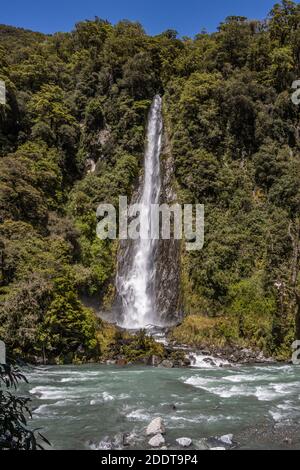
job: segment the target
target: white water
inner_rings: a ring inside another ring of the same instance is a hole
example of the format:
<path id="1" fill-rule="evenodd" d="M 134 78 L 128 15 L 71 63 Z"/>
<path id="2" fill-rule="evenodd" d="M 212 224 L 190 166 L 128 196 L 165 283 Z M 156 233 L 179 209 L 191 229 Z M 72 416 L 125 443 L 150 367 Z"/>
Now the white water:
<path id="1" fill-rule="evenodd" d="M 33 398 L 34 422 L 29 424 L 31 428 L 40 428 L 42 433 L 50 440 L 55 450 L 112 449 L 125 450 L 122 437 L 124 433 L 134 434 L 131 450 L 148 449 L 148 440 L 145 435 L 145 428 L 155 417 L 162 417 L 167 428 L 166 441 L 170 450 L 178 449 L 176 439 L 184 437 L 192 438 L 196 450 L 198 441 L 232 433 L 239 449 L 300 449 L 300 396 L 300 367 L 283 365 L 244 366 L 220 368 L 206 363 L 199 359 L 199 368 L 183 369 L 165 369 L 146 367 L 125 367 L 92 365 L 80 366 L 53 366 L 32 369 L 26 373 L 30 383 L 22 385 L 21 394 L 28 393 Z M 224 444 L 213 441 L 210 446 L 216 447 Z M 286 437 L 291 438 L 291 444 L 284 441 Z"/>
<path id="2" fill-rule="evenodd" d="M 195 368 L 205 368 L 210 369 L 216 367 L 230 366 L 228 361 L 213 357 L 214 356 L 209 356 L 201 354 L 193 354 L 191 355 L 192 361 L 192 367 Z"/>
<path id="3" fill-rule="evenodd" d="M 157 244 L 157 240 L 151 240 L 151 204 L 158 204 L 161 190 L 160 160 L 162 133 L 162 117 L 161 113 L 162 101 L 160 96 L 156 96 L 153 101 L 149 114 L 147 132 L 147 141 L 144 159 L 144 177 L 142 190 L 138 202 L 143 208 L 140 218 L 142 233 L 139 239 L 133 243 L 132 249 L 131 266 L 128 266 L 126 275 L 122 277 L 117 276 L 117 289 L 122 300 L 123 308 L 123 321 L 121 326 L 128 329 L 135 329 L 144 328 L 151 324 L 156 324 L 155 289 L 156 268 L 154 260 Z"/>

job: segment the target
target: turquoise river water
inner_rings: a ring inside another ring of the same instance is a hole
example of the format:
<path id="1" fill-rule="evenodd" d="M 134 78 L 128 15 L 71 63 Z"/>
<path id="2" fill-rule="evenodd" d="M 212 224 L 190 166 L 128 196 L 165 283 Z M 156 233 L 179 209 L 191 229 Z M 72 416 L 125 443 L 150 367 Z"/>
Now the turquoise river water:
<path id="1" fill-rule="evenodd" d="M 202 439 L 233 433 L 237 449 L 300 449 L 300 367 L 285 365 L 246 366 L 221 368 L 202 363 L 198 367 L 186 369 L 164 369 L 145 367 L 125 367 L 93 365 L 34 368 L 26 371 L 30 383 L 22 388 L 22 392 L 29 394 L 33 400 L 34 412 L 32 426 L 41 428 L 44 435 L 51 441 L 53 449 L 104 449 L 115 448 L 122 449 L 124 433 L 132 433 L 131 449 L 147 449 L 147 440 L 144 434 L 145 428 L 153 418 L 159 416 L 164 419 L 167 431 L 166 436 L 167 445 L 172 449 L 176 448 L 176 438 L 187 437 L 193 439 L 195 449 Z"/>

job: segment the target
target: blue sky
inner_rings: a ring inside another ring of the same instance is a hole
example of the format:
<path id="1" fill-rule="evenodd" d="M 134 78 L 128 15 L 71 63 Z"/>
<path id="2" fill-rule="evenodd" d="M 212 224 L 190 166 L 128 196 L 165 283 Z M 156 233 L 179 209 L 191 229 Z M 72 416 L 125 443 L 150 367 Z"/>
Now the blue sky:
<path id="1" fill-rule="evenodd" d="M 85 19 L 92 19 L 95 15 L 114 23 L 124 18 L 141 22 L 148 33 L 152 35 L 157 34 L 169 28 L 175 29 L 182 35 L 193 36 L 205 28 L 210 32 L 215 30 L 220 22 L 228 15 L 242 15 L 251 18 L 264 18 L 277 0 L 147 0 L 50 0 L 46 1 L 36 0 L 7 0 L 2 2 L 0 10 L 0 23 L 22 27 L 47 33 L 52 33 L 58 31 L 70 31 L 76 22 Z"/>

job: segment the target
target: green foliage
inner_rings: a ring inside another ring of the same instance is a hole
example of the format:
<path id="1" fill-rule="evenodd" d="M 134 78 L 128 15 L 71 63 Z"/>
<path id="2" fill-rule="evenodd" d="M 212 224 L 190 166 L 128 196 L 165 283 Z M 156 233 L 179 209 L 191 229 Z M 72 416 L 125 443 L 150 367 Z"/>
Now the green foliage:
<path id="1" fill-rule="evenodd" d="M 95 98 L 95 99 L 91 100 L 88 105 L 86 109 L 85 116 L 85 125 L 87 129 L 87 132 L 92 132 L 94 131 L 103 129 L 104 125 L 104 118 L 101 100 Z"/>
<path id="2" fill-rule="evenodd" d="M 78 299 L 71 281 L 67 276 L 59 278 L 55 279 L 53 296 L 43 319 L 43 324 L 38 328 L 37 343 L 41 345 L 44 354 L 57 357 L 65 358 L 73 360 L 77 356 L 93 357 L 97 351 L 96 330 L 97 324 L 92 312 L 84 307 Z"/>
<path id="3" fill-rule="evenodd" d="M 299 176 L 299 137 L 298 133 L 299 109 L 291 103 L 291 83 L 299 76 L 299 5 L 289 1 L 283 1 L 270 12 L 268 25 L 241 17 L 231 17 L 221 24 L 219 32 L 211 36 L 204 33 L 184 42 L 184 56 L 176 59 L 176 71 L 165 85 L 165 110 L 175 164 L 175 168 L 181 202 L 205 203 L 205 246 L 201 252 L 183 253 L 182 262 L 183 303 L 185 312 L 191 315 L 176 332 L 183 341 L 188 341 L 188 335 L 198 337 L 200 343 L 208 335 L 211 342 L 227 341 L 242 342 L 286 358 L 299 318 L 297 308 L 299 262 L 298 258 Z M 202 326 L 203 315 L 218 321 L 215 330 Z M 195 332 L 188 321 L 196 323 L 199 314 L 199 332 Z"/>
<path id="4" fill-rule="evenodd" d="M 129 362 L 135 363 L 149 358 L 154 355 L 162 359 L 164 358 L 165 353 L 163 345 L 156 343 L 154 339 L 148 335 L 144 330 L 142 330 L 133 337 L 128 340 L 128 344 L 125 344 L 121 346 L 119 353 L 122 356 Z"/>
<path id="5" fill-rule="evenodd" d="M 237 319 L 239 327 L 239 336 L 247 341 L 254 346 L 258 346 L 265 351 L 271 351 L 273 343 L 273 323 L 276 313 L 276 298 L 270 294 L 267 296 L 264 288 L 261 276 L 262 273 L 258 272 L 252 278 L 244 280 L 235 285 L 231 286 L 229 294 L 232 300 L 229 308 L 229 314 L 234 316 Z"/>
<path id="6" fill-rule="evenodd" d="M 238 330 L 235 323 L 231 320 L 230 321 L 226 318 L 219 319 L 204 317 L 200 315 L 189 315 L 183 320 L 182 324 L 172 330 L 169 336 L 169 340 L 177 344 L 184 344 L 199 348 L 211 347 L 212 346 L 222 347 L 228 344 L 234 344 L 236 345 L 241 344 L 241 338 L 239 338 Z"/>
<path id="7" fill-rule="evenodd" d="M 131 196 L 140 174 L 145 140 L 146 119 L 153 96 L 157 93 L 164 95 L 164 122 L 174 160 L 175 176 L 180 202 L 204 203 L 206 207 L 205 248 L 200 252 L 181 254 L 184 312 L 218 321 L 216 341 L 246 341 L 282 356 L 287 354 L 290 340 L 300 328 L 298 311 L 299 283 L 299 152 L 299 108 L 291 102 L 291 84 L 300 75 L 300 5 L 289 0 L 274 5 L 267 22 L 251 20 L 239 16 L 226 18 L 215 34 L 200 33 L 194 38 L 178 38 L 176 31 L 169 30 L 155 37 L 148 36 L 139 23 L 123 21 L 114 26 L 98 18 L 78 23 L 72 32 L 47 35 L 0 25 L 0 79 L 7 83 L 7 104 L 0 107 L 0 302 L 1 333 L 11 342 L 13 350 L 35 355 L 48 354 L 59 357 L 70 337 L 69 359 L 76 360 L 98 354 L 95 342 L 105 329 L 104 324 L 94 325 L 95 320 L 79 300 L 97 295 L 99 305 L 111 295 L 116 263 L 116 243 L 98 241 L 96 234 L 96 208 L 102 202 L 118 205 L 119 196 Z M 95 172 L 89 171 L 91 160 L 95 163 Z"/>
<path id="8" fill-rule="evenodd" d="M 41 443 L 50 445 L 46 438 L 36 431 L 32 431 L 28 426 L 28 420 L 32 418 L 30 406 L 31 399 L 19 396 L 9 391 L 11 388 L 16 388 L 19 382 L 26 381 L 26 377 L 22 374 L 18 368 L 10 365 L 0 365 L 0 450 L 11 450 L 15 451 L 26 450 L 43 450 Z"/>

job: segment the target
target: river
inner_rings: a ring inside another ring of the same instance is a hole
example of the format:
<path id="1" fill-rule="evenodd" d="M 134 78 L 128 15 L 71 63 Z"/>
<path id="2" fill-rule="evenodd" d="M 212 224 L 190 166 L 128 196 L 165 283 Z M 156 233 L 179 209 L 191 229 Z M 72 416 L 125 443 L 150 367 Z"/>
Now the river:
<path id="1" fill-rule="evenodd" d="M 182 437 L 192 438 L 195 449 L 203 438 L 233 434 L 237 449 L 275 449 L 300 448 L 300 368 L 295 366 L 279 365 L 246 366 L 221 368 L 200 362 L 199 367 L 186 369 L 164 369 L 145 367 L 124 367 L 95 365 L 46 367 L 29 369 L 27 375 L 30 383 L 22 387 L 22 391 L 29 394 L 33 400 L 34 409 L 32 426 L 41 428 L 43 433 L 51 442 L 54 449 L 106 449 L 112 447 L 122 449 L 122 434 L 135 433 L 130 449 L 147 449 L 147 440 L 144 435 L 145 426 L 155 417 L 160 416 L 164 419 L 167 429 L 166 440 L 169 447 L 174 450 L 176 439 Z"/>

